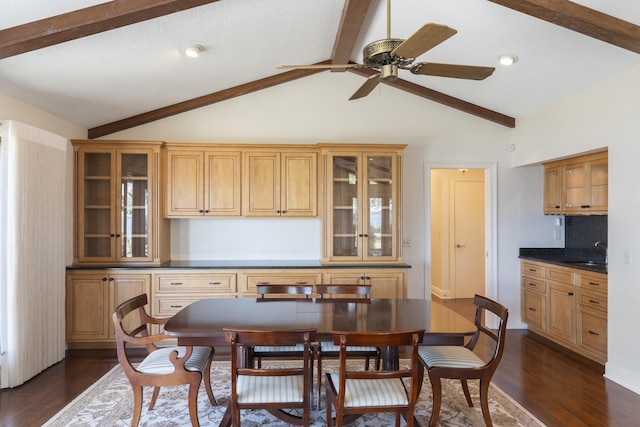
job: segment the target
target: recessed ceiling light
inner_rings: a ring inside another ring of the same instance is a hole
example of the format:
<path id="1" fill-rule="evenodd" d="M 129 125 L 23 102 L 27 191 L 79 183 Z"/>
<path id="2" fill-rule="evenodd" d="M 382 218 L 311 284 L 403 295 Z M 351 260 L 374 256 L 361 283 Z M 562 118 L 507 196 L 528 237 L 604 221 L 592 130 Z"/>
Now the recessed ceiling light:
<path id="1" fill-rule="evenodd" d="M 509 66 L 517 62 L 519 58 L 515 55 L 511 54 L 504 54 L 499 57 L 499 63 L 505 66 Z"/>
<path id="2" fill-rule="evenodd" d="M 203 48 L 201 45 L 193 45 L 184 49 L 184 53 L 188 56 L 193 58 L 198 57 Z"/>

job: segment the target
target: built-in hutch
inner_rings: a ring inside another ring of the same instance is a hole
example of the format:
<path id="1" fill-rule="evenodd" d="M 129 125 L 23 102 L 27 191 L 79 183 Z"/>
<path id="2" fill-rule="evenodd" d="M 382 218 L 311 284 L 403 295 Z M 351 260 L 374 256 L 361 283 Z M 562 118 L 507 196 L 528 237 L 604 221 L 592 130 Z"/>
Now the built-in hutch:
<path id="1" fill-rule="evenodd" d="M 401 231 L 401 156 L 404 145 L 330 144 L 307 145 L 172 143 L 137 141 L 94 141 L 74 140 L 75 162 L 75 214 L 74 265 L 67 268 L 67 340 L 70 347 L 111 347 L 114 339 L 111 314 L 117 304 L 143 292 L 150 295 L 149 312 L 160 317 L 170 316 L 189 304 L 202 298 L 223 297 L 256 297 L 256 285 L 263 283 L 285 284 L 294 283 L 371 283 L 373 298 L 406 298 L 406 266 L 403 262 L 399 238 Z M 217 217 L 314 217 L 322 219 L 322 259 L 308 265 L 233 266 L 212 262 L 211 268 L 189 268 L 170 261 L 169 234 L 171 218 L 192 218 L 196 220 L 213 220 Z"/>

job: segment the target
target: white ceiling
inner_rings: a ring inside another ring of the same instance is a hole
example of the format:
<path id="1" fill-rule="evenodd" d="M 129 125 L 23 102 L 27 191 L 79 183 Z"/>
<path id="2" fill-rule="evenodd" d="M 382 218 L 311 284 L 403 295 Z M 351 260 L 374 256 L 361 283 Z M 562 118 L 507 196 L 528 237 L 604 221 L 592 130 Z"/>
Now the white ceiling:
<path id="1" fill-rule="evenodd" d="M 284 64 L 308 64 L 330 59 L 345 0 L 221 0 L 207 5 L 0 60 L 0 92 L 28 103 L 87 128 L 95 127 L 283 72 L 275 67 Z M 516 118 L 640 63 L 640 55 L 484 0 L 393 0 L 391 15 L 391 37 L 406 38 L 427 22 L 445 24 L 458 30 L 457 34 L 416 60 L 497 67 L 495 73 L 483 82 L 415 75 L 400 69 L 401 78 L 480 106 Z M 95 0 L 2 0 L 0 30 L 104 2 Z M 386 0 L 373 1 L 350 60 L 362 63 L 362 48 L 369 42 L 386 37 Z M 640 5 L 635 1 L 580 0 L 575 2 L 635 24 L 640 24 Z M 516 54 L 520 60 L 509 69 L 498 65 L 498 56 L 504 53 Z M 198 59 L 185 57 L 181 50 L 192 44 L 204 45 L 204 51 Z M 344 93 L 344 102 L 356 102 L 347 100 L 351 93 Z"/>

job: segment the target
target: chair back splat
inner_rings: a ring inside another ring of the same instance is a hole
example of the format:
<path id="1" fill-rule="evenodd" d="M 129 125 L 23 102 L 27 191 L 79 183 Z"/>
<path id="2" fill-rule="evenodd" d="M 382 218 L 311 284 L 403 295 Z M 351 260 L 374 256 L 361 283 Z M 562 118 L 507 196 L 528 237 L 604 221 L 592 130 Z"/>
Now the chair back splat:
<path id="1" fill-rule="evenodd" d="M 459 379 L 469 407 L 473 405 L 467 381 L 471 379 L 479 380 L 479 387 L 480 401 L 484 420 L 488 427 L 492 426 L 488 403 L 488 390 L 492 377 L 500 362 L 504 351 L 506 328 L 508 317 L 508 309 L 497 302 L 479 295 L 475 295 L 474 300 L 476 311 L 474 322 L 477 328 L 469 343 L 464 346 L 425 346 L 420 349 L 419 353 L 421 361 L 426 368 L 431 382 L 433 393 L 433 405 L 430 426 L 437 426 L 442 397 L 441 378 Z M 473 351 L 482 334 L 494 343 L 494 349 L 490 358 L 486 361 Z M 492 313 L 499 319 L 498 326 L 495 331 L 486 327 L 484 322 L 487 312 Z"/>
<path id="2" fill-rule="evenodd" d="M 330 301 L 333 302 L 337 301 L 361 304 L 371 303 L 371 285 L 357 284 L 316 284 L 316 292 L 319 296 L 318 302 Z M 322 365 L 323 359 L 338 359 L 340 348 L 331 341 L 323 341 L 318 344 L 316 349 L 317 371 L 317 407 L 320 408 L 322 385 Z M 365 360 L 364 369 L 369 371 L 370 361 L 373 358 L 376 370 L 380 369 L 382 350 L 379 346 L 370 346 L 366 347 L 351 347 L 347 349 L 347 358 L 361 358 Z"/>
<path id="3" fill-rule="evenodd" d="M 315 329 L 279 330 L 255 330 L 225 329 L 225 337 L 231 348 L 231 392 L 230 403 L 232 412 L 232 425 L 240 426 L 240 409 L 266 409 L 274 415 L 286 422 L 306 426 L 310 426 L 311 380 L 312 382 L 311 353 L 310 347 L 315 338 Z M 302 346 L 301 365 L 294 367 L 283 367 L 255 368 L 251 365 L 246 366 L 246 351 L 259 346 L 271 346 L 275 344 L 294 347 Z M 285 411 L 285 409 L 302 409 L 302 416 Z"/>
<path id="4" fill-rule="evenodd" d="M 151 335 L 149 329 L 151 325 L 164 325 L 169 319 L 160 319 L 149 316 L 145 310 L 148 300 L 145 293 L 124 302 L 118 306 L 112 316 L 116 337 L 117 356 L 121 367 L 132 385 L 134 400 L 134 411 L 131 426 L 135 427 L 139 424 L 142 408 L 143 386 L 155 387 L 148 410 L 152 410 L 156 402 L 161 386 L 171 386 L 185 384 L 189 385 L 188 409 L 192 426 L 198 426 L 197 405 L 197 395 L 200 384 L 204 378 L 206 392 L 212 405 L 217 405 L 211 387 L 210 370 L 215 348 L 203 346 L 185 346 L 159 347 L 155 344 L 170 337 L 162 333 Z M 135 367 L 127 354 L 127 345 L 145 347 L 149 354 Z"/>
<path id="5" fill-rule="evenodd" d="M 333 426 L 332 408 L 335 408 L 335 425 L 339 427 L 343 425 L 345 415 L 378 412 L 392 412 L 396 414 L 396 426 L 400 426 L 400 416 L 404 416 L 408 426 L 412 427 L 415 422 L 415 406 L 418 398 L 422 376 L 422 366 L 419 361 L 418 348 L 423 339 L 424 329 L 398 332 L 333 332 L 334 343 L 340 347 L 339 372 L 327 373 L 325 380 L 327 426 Z M 347 366 L 348 348 L 357 346 L 409 347 L 411 356 L 409 367 L 400 366 L 397 370 L 375 371 L 350 370 Z"/>

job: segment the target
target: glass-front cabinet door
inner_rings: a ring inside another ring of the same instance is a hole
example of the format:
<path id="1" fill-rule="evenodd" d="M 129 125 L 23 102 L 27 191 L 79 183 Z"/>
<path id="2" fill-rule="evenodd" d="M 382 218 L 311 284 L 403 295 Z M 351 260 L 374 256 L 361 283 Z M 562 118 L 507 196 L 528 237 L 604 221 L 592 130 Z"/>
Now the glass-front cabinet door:
<path id="1" fill-rule="evenodd" d="M 397 260 L 397 214 L 393 207 L 397 193 L 397 157 L 395 153 L 349 153 L 339 154 L 335 153 L 328 156 L 328 165 L 327 175 L 331 177 L 327 184 L 328 196 L 328 234 L 327 238 L 328 258 L 335 261 L 386 261 Z"/>
<path id="2" fill-rule="evenodd" d="M 130 261 L 152 261 L 149 230 L 151 226 L 150 205 L 150 172 L 152 168 L 152 151 L 120 149 L 81 149 L 78 153 L 77 179 L 78 227 L 77 253 L 79 262 Z"/>

